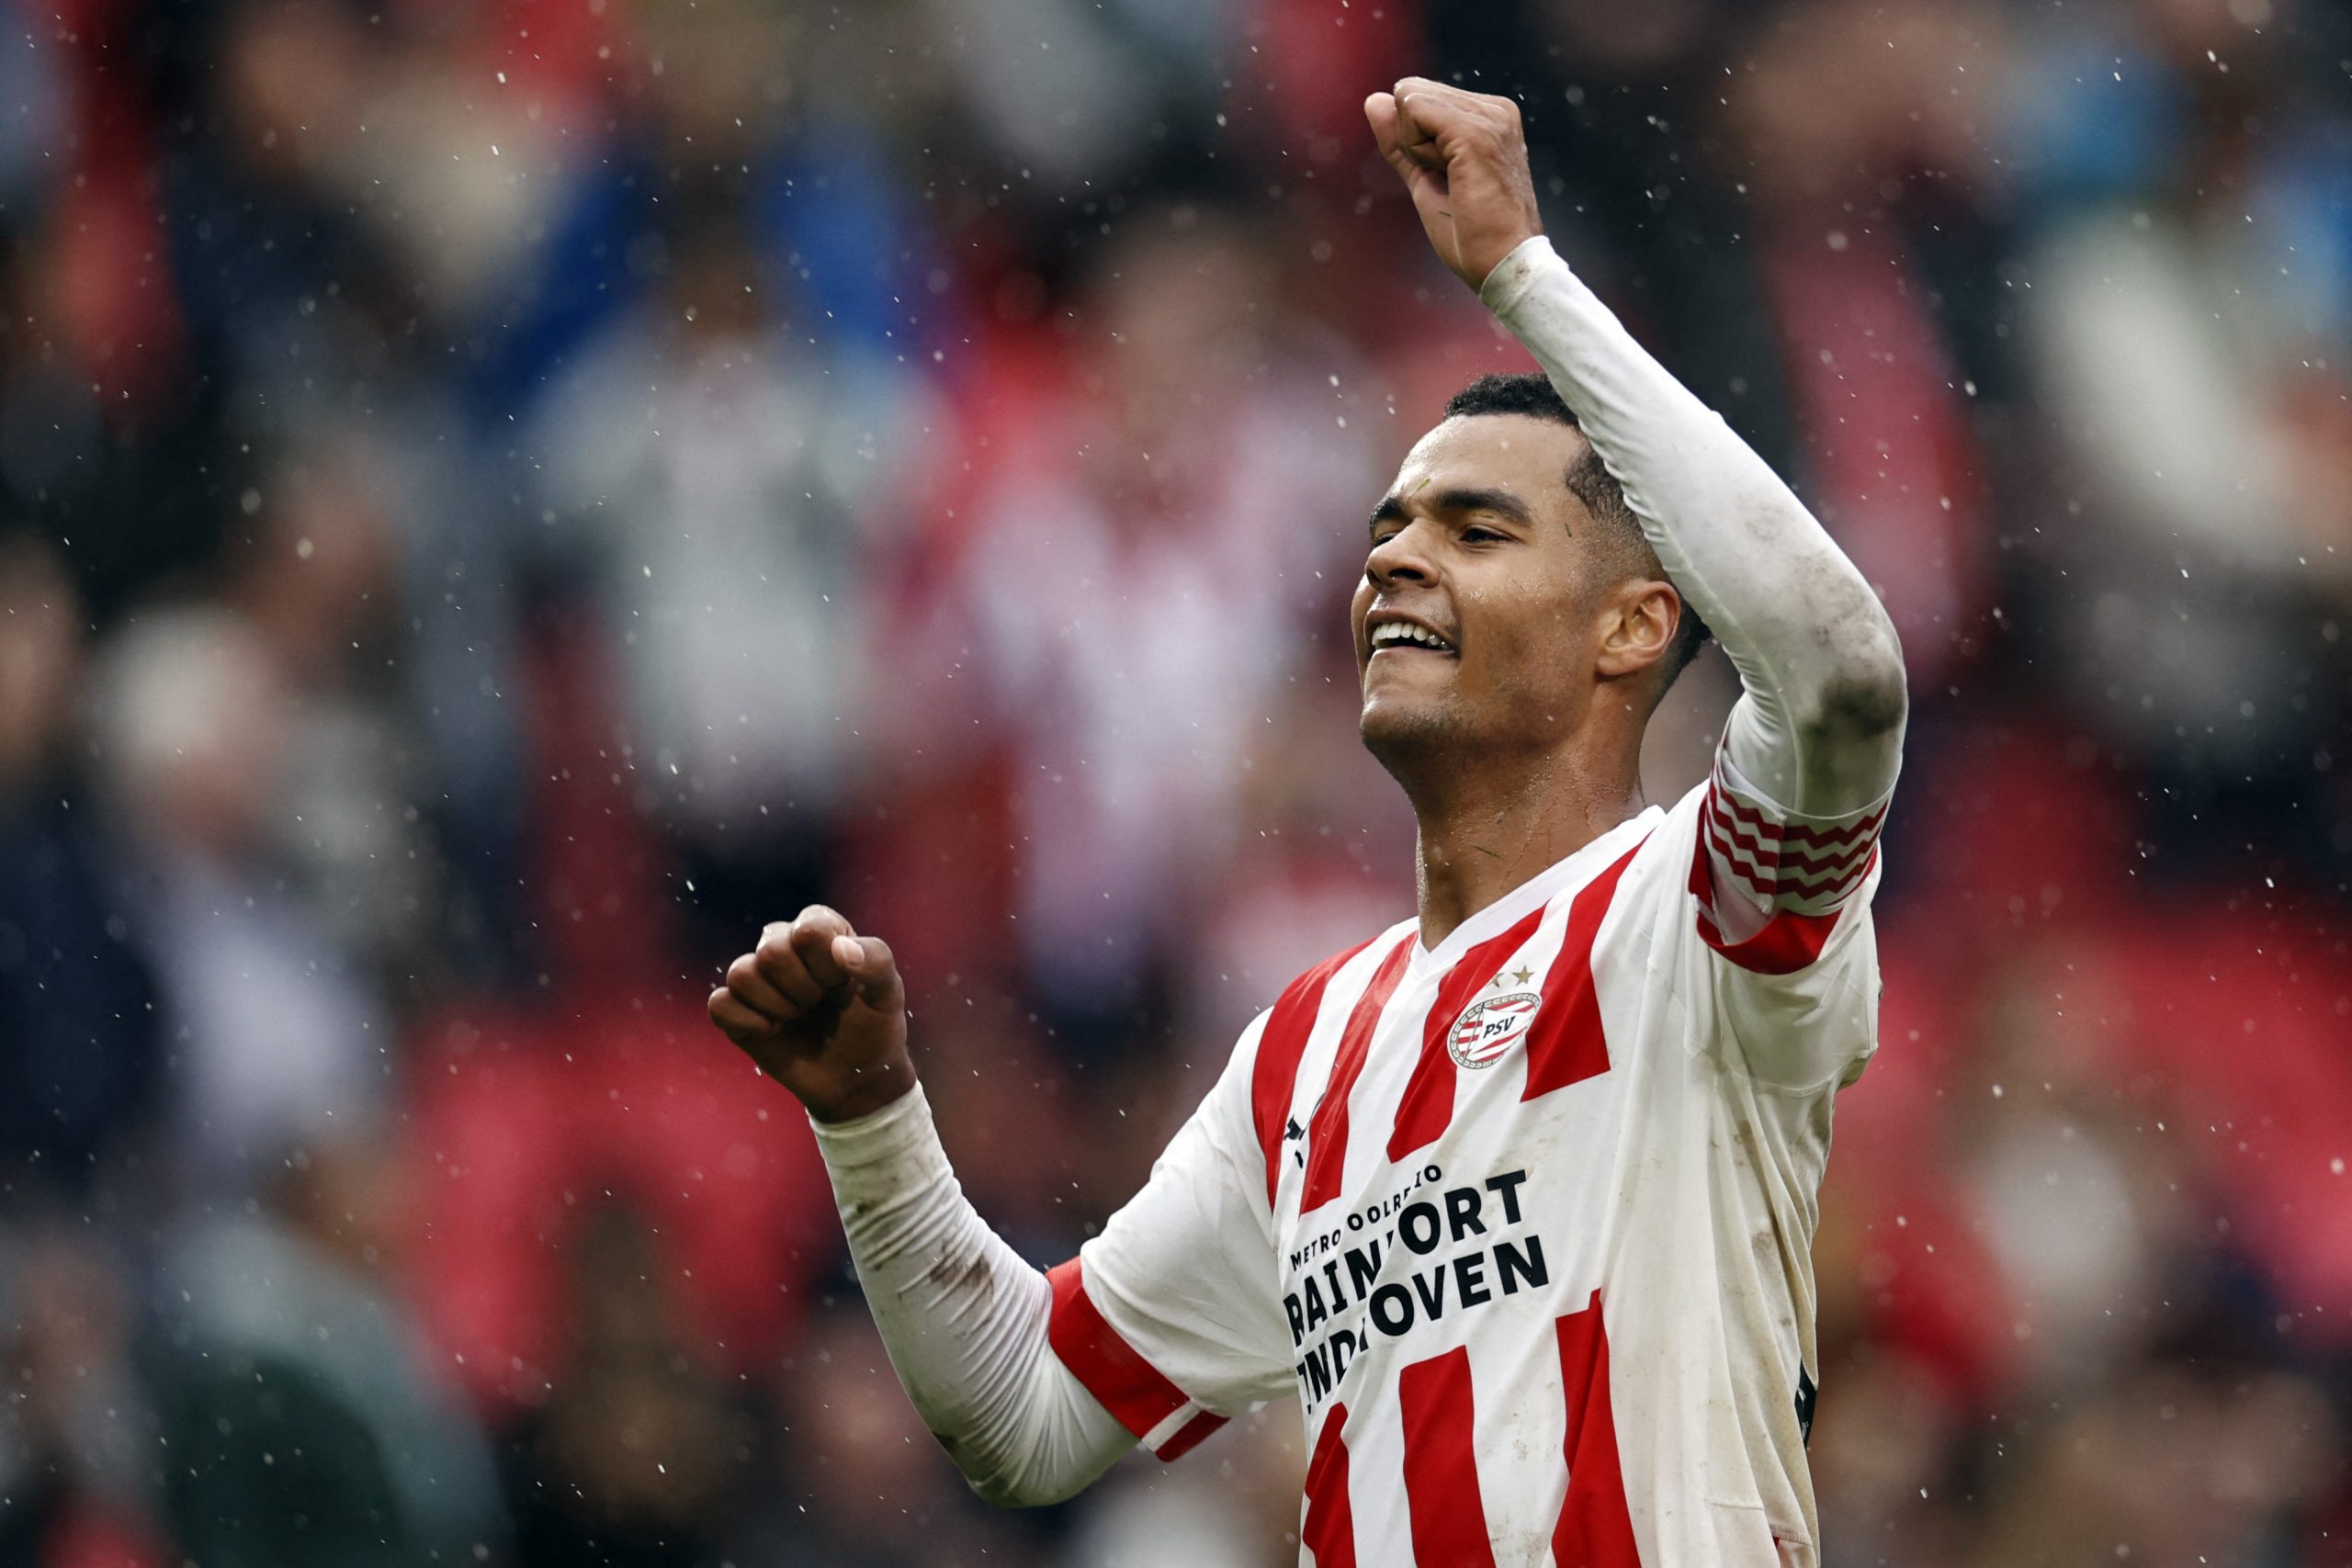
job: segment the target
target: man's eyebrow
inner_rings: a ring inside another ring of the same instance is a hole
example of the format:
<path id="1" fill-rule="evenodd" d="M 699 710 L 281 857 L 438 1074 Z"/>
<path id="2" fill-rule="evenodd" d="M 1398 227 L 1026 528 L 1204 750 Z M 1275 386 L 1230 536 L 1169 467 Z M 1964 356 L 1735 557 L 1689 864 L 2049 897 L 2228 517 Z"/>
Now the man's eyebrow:
<path id="1" fill-rule="evenodd" d="M 1523 525 L 1532 525 L 1535 518 L 1527 504 L 1511 492 L 1498 489 L 1476 488 L 1453 488 L 1436 492 L 1428 502 L 1433 511 L 1442 513 L 1489 512 Z M 1385 497 L 1371 513 L 1368 526 L 1375 530 L 1384 522 L 1406 519 L 1408 513 L 1402 498 L 1395 493 Z"/>
<path id="2" fill-rule="evenodd" d="M 1489 512 L 1523 525 L 1532 524 L 1535 518 L 1527 504 L 1511 492 L 1498 489 L 1458 488 L 1439 492 L 1431 503 L 1436 511 L 1447 513 Z"/>

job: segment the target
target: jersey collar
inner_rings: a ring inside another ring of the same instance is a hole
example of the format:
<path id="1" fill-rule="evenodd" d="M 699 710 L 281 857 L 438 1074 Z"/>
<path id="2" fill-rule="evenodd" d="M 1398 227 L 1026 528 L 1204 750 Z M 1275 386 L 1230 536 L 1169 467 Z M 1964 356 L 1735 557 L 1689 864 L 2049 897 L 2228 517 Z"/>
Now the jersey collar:
<path id="1" fill-rule="evenodd" d="M 1428 972 L 1447 970 L 1471 947 L 1499 934 L 1518 920 L 1562 893 L 1584 885 L 1663 820 L 1663 809 L 1653 804 L 1542 871 L 1467 918 L 1432 950 L 1422 945 L 1417 925 L 1407 973 L 1417 977 Z"/>

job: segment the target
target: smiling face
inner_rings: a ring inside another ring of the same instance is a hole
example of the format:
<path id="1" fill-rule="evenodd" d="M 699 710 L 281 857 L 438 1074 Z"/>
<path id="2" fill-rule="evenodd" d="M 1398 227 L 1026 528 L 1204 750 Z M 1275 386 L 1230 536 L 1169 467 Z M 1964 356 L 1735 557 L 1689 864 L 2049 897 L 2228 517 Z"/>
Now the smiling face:
<path id="1" fill-rule="evenodd" d="M 1642 570 L 1641 547 L 1596 516 L 1569 487 L 1569 475 L 1590 458 L 1584 435 L 1571 425 L 1529 414 L 1498 413 L 1449 417 L 1414 446 L 1371 521 L 1371 550 L 1351 608 L 1363 701 L 1360 729 L 1369 750 L 1400 779 L 1437 750 L 1457 759 L 1546 753 L 1582 727 L 1602 692 L 1621 695 L 1635 745 L 1680 605 L 1669 586 Z"/>

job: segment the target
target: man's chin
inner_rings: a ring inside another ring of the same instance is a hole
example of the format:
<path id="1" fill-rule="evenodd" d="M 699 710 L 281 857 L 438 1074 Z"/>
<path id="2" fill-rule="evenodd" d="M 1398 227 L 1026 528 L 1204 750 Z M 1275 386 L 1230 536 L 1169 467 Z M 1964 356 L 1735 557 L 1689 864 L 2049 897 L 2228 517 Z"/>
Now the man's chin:
<path id="1" fill-rule="evenodd" d="M 1450 705 L 1441 700 L 1408 700 L 1394 694 L 1382 694 L 1367 699 L 1360 717 L 1360 735 L 1368 751 L 1393 773 L 1429 752 L 1458 740 L 1460 727 Z"/>

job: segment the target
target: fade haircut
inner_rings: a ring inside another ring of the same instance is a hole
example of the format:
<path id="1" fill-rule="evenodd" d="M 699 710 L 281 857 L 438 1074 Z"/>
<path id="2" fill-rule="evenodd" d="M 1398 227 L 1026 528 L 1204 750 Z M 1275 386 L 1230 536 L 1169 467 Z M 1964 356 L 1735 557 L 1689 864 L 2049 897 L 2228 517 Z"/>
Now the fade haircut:
<path id="1" fill-rule="evenodd" d="M 1566 486 L 1600 525 L 1600 547 L 1624 577 L 1645 576 L 1664 580 L 1666 574 L 1618 483 L 1588 439 L 1582 454 L 1565 477 Z M 1545 375 L 1532 372 L 1483 374 L 1455 393 L 1445 405 L 1443 417 L 1520 413 L 1581 430 L 1577 419 Z M 1661 696 L 1694 658 L 1710 634 L 1698 614 L 1685 600 L 1674 641 L 1666 653 L 1666 675 L 1658 689 Z"/>

